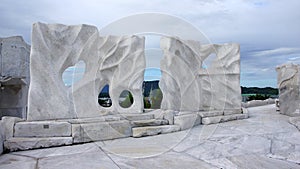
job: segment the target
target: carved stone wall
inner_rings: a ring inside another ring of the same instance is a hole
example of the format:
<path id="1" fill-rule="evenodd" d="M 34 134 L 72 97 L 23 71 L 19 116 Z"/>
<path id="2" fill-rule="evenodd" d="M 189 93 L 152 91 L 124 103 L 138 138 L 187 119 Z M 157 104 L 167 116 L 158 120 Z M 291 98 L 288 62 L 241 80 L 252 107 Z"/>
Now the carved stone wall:
<path id="1" fill-rule="evenodd" d="M 163 37 L 161 40 L 161 47 L 164 52 L 164 56 L 161 62 L 162 76 L 160 82 L 160 87 L 163 93 L 163 99 L 161 108 L 167 110 L 185 111 L 218 110 L 224 110 L 224 112 L 239 113 L 241 112 L 241 100 L 240 77 L 240 63 L 239 44 L 233 44 L 215 45 L 211 44 L 207 45 L 202 45 L 198 42 L 194 41 L 188 41 L 173 37 Z M 203 61 L 212 53 L 216 53 L 216 57 L 210 66 L 206 68 L 203 67 Z"/>
<path id="2" fill-rule="evenodd" d="M 143 108 L 142 91 L 143 74 L 145 66 L 144 47 L 144 38 L 136 36 L 128 36 L 116 37 L 112 36 L 104 37 L 100 37 L 96 27 L 87 25 L 69 26 L 58 24 L 49 24 L 37 23 L 33 25 L 32 36 L 32 47 L 30 59 L 31 83 L 29 90 L 29 103 L 28 120 L 36 120 L 59 119 L 89 117 L 93 117 L 121 112 L 141 113 Z M 66 87 L 62 80 L 62 74 L 65 69 L 75 64 L 81 60 L 85 62 L 86 68 L 83 78 L 71 87 Z M 98 103 L 98 95 L 101 89 L 106 84 L 110 85 L 110 93 L 113 103 L 112 107 L 108 108 L 101 107 Z M 126 109 L 122 108 L 118 103 L 118 99 L 122 90 L 128 90 L 132 92 L 134 98 L 134 102 L 132 106 Z"/>
<path id="3" fill-rule="evenodd" d="M 300 91 L 299 93 L 300 87 L 300 67 L 299 65 L 291 64 L 286 64 L 276 67 L 277 75 L 277 83 L 279 91 L 279 95 L 280 113 L 283 114 L 290 116 L 300 116 Z"/>
<path id="4" fill-rule="evenodd" d="M 96 27 L 86 25 L 70 26 L 58 24 L 49 24 L 37 23 L 33 25 L 32 39 L 31 64 L 30 68 L 31 74 L 31 85 L 29 91 L 29 105 L 28 120 L 39 120 L 94 117 L 108 114 L 127 113 L 143 113 L 143 106 L 142 85 L 145 66 L 144 45 L 145 37 L 131 36 L 112 36 L 100 37 Z M 198 41 L 183 40 L 173 37 L 162 37 L 161 44 L 164 54 L 161 64 L 162 75 L 160 83 L 160 87 L 163 93 L 163 98 L 161 106 L 162 110 L 193 111 L 221 110 L 226 114 L 241 113 L 240 68 L 239 44 L 207 45 L 201 45 Z M 70 87 L 66 87 L 62 80 L 62 74 L 65 69 L 79 62 L 85 62 L 86 68 L 83 78 Z M 98 94 L 107 83 L 110 87 L 109 92 L 112 102 L 112 106 L 108 108 L 100 106 L 98 102 Z M 122 108 L 119 104 L 119 97 L 123 90 L 131 91 L 134 99 L 133 105 L 128 108 Z M 216 56 L 209 67 L 203 67 L 203 61 L 214 52 Z"/>
<path id="5" fill-rule="evenodd" d="M 25 42 L 21 36 L 14 36 L 16 37 L 0 38 L 0 118 L 3 116 L 13 116 L 22 118 L 26 118 L 27 100 L 28 95 L 29 79 L 29 64 L 30 46 Z"/>

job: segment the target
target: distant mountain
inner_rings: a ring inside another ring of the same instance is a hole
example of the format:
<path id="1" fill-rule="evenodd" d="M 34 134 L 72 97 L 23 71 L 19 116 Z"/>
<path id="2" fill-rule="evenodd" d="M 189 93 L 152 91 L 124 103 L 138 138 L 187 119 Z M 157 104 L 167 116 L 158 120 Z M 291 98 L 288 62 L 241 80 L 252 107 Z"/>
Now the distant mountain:
<path id="1" fill-rule="evenodd" d="M 145 97 L 149 97 L 150 91 L 155 89 L 159 89 L 159 80 L 154 80 L 156 81 L 144 81 L 143 84 L 143 94 Z"/>
<path id="2" fill-rule="evenodd" d="M 269 95 L 278 95 L 278 90 L 277 88 L 267 87 L 263 88 L 253 87 L 245 87 L 241 86 L 241 90 L 242 94 L 254 94 Z"/>
<path id="3" fill-rule="evenodd" d="M 241 86 L 241 90 L 242 94 L 253 94 L 270 95 L 278 95 L 278 90 L 277 88 L 267 87 L 263 88 L 253 87 L 245 87 Z M 159 89 L 159 80 L 154 80 L 156 81 L 144 81 L 143 84 L 143 94 L 145 97 L 149 97 L 150 91 L 155 89 Z M 109 86 L 107 84 L 102 90 L 101 92 L 106 94 L 104 94 L 104 95 L 108 94 L 109 90 Z"/>

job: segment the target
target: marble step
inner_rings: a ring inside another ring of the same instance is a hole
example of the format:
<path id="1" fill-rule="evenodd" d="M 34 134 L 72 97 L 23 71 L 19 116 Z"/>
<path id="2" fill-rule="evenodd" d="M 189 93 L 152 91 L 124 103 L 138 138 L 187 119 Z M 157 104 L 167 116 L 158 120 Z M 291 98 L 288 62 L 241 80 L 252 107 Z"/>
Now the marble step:
<path id="1" fill-rule="evenodd" d="M 152 119 L 148 120 L 142 120 L 132 121 L 129 123 L 133 126 L 131 127 L 139 127 L 152 126 L 167 125 L 169 124 L 169 121 L 164 119 Z"/>
<path id="2" fill-rule="evenodd" d="M 148 120 L 153 119 L 155 118 L 153 114 L 120 114 L 121 118 L 124 120 L 132 121 L 143 120 Z"/>
<path id="3" fill-rule="evenodd" d="M 72 124 L 72 132 L 73 142 L 76 143 L 81 143 L 95 141 L 99 141 L 116 139 L 120 138 L 129 137 L 132 135 L 132 127 L 129 121 L 127 120 L 122 120 L 118 121 L 104 122 L 90 123 L 76 124 Z"/>
<path id="4" fill-rule="evenodd" d="M 64 121 L 68 122 L 72 124 L 78 124 L 87 123 L 104 122 L 117 121 L 121 120 L 121 117 L 116 115 L 105 115 L 107 116 L 93 117 L 85 118 L 69 119 L 57 120 L 60 121 Z"/>
<path id="5" fill-rule="evenodd" d="M 5 149 L 10 151 L 23 150 L 33 149 L 47 147 L 59 146 L 66 145 L 71 145 L 73 141 L 72 137 L 51 137 L 37 138 L 31 137 L 32 138 L 24 137 L 14 137 L 7 139 L 4 143 L 4 147 Z"/>
<path id="6" fill-rule="evenodd" d="M 132 135 L 133 137 L 137 137 L 150 136 L 155 135 L 168 133 L 175 132 L 180 130 L 180 126 L 176 125 L 163 125 L 159 126 L 155 126 L 139 127 L 132 128 Z"/>
<path id="7" fill-rule="evenodd" d="M 206 125 L 210 124 L 214 124 L 219 123 L 230 121 L 237 120 L 245 119 L 249 117 L 248 110 L 243 108 L 243 113 L 237 114 L 226 115 L 220 116 L 210 117 L 206 117 L 202 118 L 202 124 Z"/>
<path id="8" fill-rule="evenodd" d="M 71 135 L 71 124 L 67 122 L 46 121 L 34 121 L 28 122 L 24 121 L 26 122 L 17 122 L 14 127 L 14 137 L 70 137 Z"/>

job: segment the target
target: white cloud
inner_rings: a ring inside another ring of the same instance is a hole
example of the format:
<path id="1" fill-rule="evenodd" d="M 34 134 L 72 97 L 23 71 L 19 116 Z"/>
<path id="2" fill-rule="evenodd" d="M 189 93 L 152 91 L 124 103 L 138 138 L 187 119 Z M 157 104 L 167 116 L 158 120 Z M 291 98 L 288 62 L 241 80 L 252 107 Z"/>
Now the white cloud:
<path id="1" fill-rule="evenodd" d="M 94 25 L 101 29 L 109 24 L 123 17 L 138 13 L 151 12 L 164 13 L 180 17 L 195 26 L 211 39 L 215 43 L 236 42 L 241 44 L 242 80 L 246 78 L 253 80 L 268 77 L 273 79 L 273 87 L 276 73 L 272 68 L 277 65 L 288 62 L 300 63 L 300 53 L 298 48 L 300 45 L 300 12 L 299 8 L 300 4 L 300 0 L 291 0 L 287 1 L 281 0 L 217 0 L 186 0 L 178 1 L 156 0 L 148 1 L 144 0 L 128 0 L 124 1 L 118 0 L 66 0 L 62 1 L 56 0 L 46 0 L 42 1 L 36 0 L 20 0 L 16 1 L 6 0 L 2 0 L 0 4 L 0 37 L 4 37 L 18 35 L 22 35 L 27 42 L 30 42 L 31 30 L 31 24 L 38 21 L 52 23 L 75 24 L 84 23 Z M 142 23 L 136 23 L 138 27 Z M 263 49 L 265 50 L 255 51 L 258 49 Z M 167 23 L 161 22 L 162 25 Z M 175 27 L 175 23 L 171 26 Z"/>
<path id="2" fill-rule="evenodd" d="M 266 56 L 271 56 L 269 55 L 276 56 L 280 56 L 284 55 L 285 56 L 289 55 L 298 54 L 296 55 L 300 54 L 300 48 L 293 48 L 281 47 L 283 48 L 278 48 L 274 49 L 261 51 L 255 52 L 254 51 L 253 56 L 259 56 L 257 57 Z"/>

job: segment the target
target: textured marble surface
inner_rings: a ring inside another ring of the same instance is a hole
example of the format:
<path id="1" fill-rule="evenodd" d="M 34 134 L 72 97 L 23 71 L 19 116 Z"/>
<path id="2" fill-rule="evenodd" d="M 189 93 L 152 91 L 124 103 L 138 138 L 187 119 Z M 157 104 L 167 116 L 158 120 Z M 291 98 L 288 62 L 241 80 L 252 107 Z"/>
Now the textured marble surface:
<path id="1" fill-rule="evenodd" d="M 277 83 L 279 91 L 279 104 L 280 104 L 279 108 L 281 113 L 290 116 L 300 116 L 300 95 L 299 91 L 300 87 L 300 66 L 291 63 L 278 66 L 276 67 L 277 75 Z"/>
<path id="2" fill-rule="evenodd" d="M 26 169 L 61 168 L 141 168 L 221 168 L 225 169 L 244 168 L 261 168 L 272 169 L 291 168 L 296 169 L 300 168 L 300 131 L 293 125 L 289 123 L 289 117 L 283 115 L 278 113 L 274 104 L 257 107 L 248 108 L 250 118 L 247 119 L 216 124 L 195 126 L 193 129 L 167 134 L 154 136 L 150 137 L 117 139 L 78 145 L 15 152 L 1 155 L 0 158 L 0 168 L 22 168 Z"/>
<path id="3" fill-rule="evenodd" d="M 162 101 L 161 108 L 165 110 L 190 111 L 208 110 L 215 109 L 219 110 L 230 109 L 241 109 L 240 72 L 240 59 L 239 44 L 231 44 L 215 45 L 217 44 L 202 45 L 196 41 L 184 40 L 174 37 L 162 37 L 161 40 L 160 45 L 164 53 L 163 59 L 161 61 L 162 76 L 159 84 L 164 96 Z M 212 60 L 210 65 L 204 65 L 203 62 L 213 54 L 217 55 Z"/>
<path id="4" fill-rule="evenodd" d="M 14 37 L 0 38 L 0 84 L 1 88 L 0 99 L 0 118 L 4 116 L 13 116 L 22 118 L 26 118 L 26 110 L 28 94 L 29 76 L 29 64 L 30 46 L 25 42 L 21 36 L 12 36 Z"/>
<path id="5" fill-rule="evenodd" d="M 95 117 L 112 113 L 141 113 L 143 108 L 142 91 L 142 85 L 145 65 L 144 48 L 144 37 L 133 36 L 112 36 L 100 37 L 96 27 L 87 25 L 82 25 L 70 26 L 59 24 L 52 24 L 34 23 L 32 33 L 32 48 L 30 58 L 31 84 L 29 90 L 28 120 L 38 120 L 59 119 L 74 118 Z M 82 60 L 86 66 L 83 78 L 70 87 L 65 86 L 62 80 L 62 73 L 69 67 L 74 65 Z M 112 100 L 112 106 L 109 108 L 104 108 L 98 104 L 98 94 L 107 83 L 110 87 L 110 96 Z M 119 104 L 119 97 L 123 90 L 127 90 L 132 93 L 134 100 L 132 107 L 124 109 Z"/>
<path id="6" fill-rule="evenodd" d="M 30 56 L 30 70 L 31 74 L 29 92 L 28 114 L 27 119 L 32 120 L 58 119 L 63 118 L 75 118 L 76 116 L 74 109 L 71 89 L 65 86 L 62 80 L 62 74 L 65 69 L 76 64 L 80 60 L 86 61 L 89 55 L 90 62 L 86 63 L 87 72 L 91 72 L 89 64 L 93 64 L 97 58 L 96 54 L 97 48 L 95 42 L 98 37 L 98 31 L 96 27 L 87 25 L 69 26 L 58 24 L 52 24 L 34 23 L 32 29 L 32 46 Z M 46 98 L 45 96 L 50 96 Z"/>

